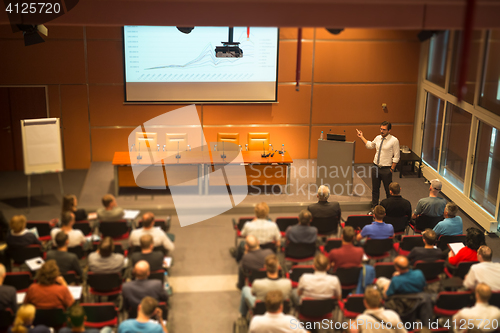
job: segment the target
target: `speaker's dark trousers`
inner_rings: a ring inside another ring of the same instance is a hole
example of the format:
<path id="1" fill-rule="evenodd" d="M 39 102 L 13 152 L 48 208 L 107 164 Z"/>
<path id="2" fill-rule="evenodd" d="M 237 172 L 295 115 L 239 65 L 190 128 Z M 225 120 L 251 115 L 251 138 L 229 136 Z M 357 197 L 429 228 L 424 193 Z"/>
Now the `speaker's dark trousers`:
<path id="1" fill-rule="evenodd" d="M 372 208 L 379 204 L 380 192 L 380 187 L 382 181 L 383 183 L 386 193 L 386 197 L 390 197 L 389 185 L 392 181 L 392 173 L 390 169 L 390 166 L 386 166 L 380 167 L 374 164 L 371 168 L 372 188 L 372 205 L 371 203 Z"/>

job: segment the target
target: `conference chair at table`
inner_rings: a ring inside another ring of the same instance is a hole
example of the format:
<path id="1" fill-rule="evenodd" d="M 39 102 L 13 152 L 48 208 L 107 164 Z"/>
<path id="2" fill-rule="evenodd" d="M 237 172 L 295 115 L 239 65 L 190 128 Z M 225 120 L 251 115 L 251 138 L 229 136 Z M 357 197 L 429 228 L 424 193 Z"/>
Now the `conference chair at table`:
<path id="1" fill-rule="evenodd" d="M 247 139 L 248 146 L 248 150 L 251 151 L 269 151 L 270 135 L 267 131 L 267 133 L 248 133 Z"/>
<path id="2" fill-rule="evenodd" d="M 180 151 L 178 152 L 186 151 L 188 147 L 188 133 L 166 133 L 166 142 L 165 147 L 166 151 L 173 152 L 175 152 Z"/>
<path id="3" fill-rule="evenodd" d="M 240 140 L 239 139 L 239 133 L 226 133 L 218 132 L 217 135 L 217 150 L 220 151 L 235 151 L 235 150 L 239 151 Z"/>
<path id="4" fill-rule="evenodd" d="M 134 146 L 135 151 L 157 151 L 157 133 L 153 132 L 136 132 L 135 135 L 135 148 Z"/>

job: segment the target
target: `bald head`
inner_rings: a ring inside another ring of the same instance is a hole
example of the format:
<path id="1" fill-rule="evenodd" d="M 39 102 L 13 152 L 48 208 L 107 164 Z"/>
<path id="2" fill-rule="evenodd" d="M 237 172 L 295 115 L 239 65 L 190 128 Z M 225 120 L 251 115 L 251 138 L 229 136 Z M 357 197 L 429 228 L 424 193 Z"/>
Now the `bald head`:
<path id="1" fill-rule="evenodd" d="M 409 262 L 406 256 L 397 256 L 394 261 L 394 264 L 397 271 L 401 273 L 408 271 L 409 267 Z"/>
<path id="2" fill-rule="evenodd" d="M 155 218 L 154 214 L 150 212 L 146 212 L 144 215 L 143 213 L 142 222 L 144 228 L 149 228 L 153 227 Z"/>
<path id="3" fill-rule="evenodd" d="M 476 298 L 476 300 L 483 303 L 488 303 L 492 293 L 490 287 L 484 283 L 478 283 L 475 290 Z"/>
<path id="4" fill-rule="evenodd" d="M 134 272 L 137 280 L 138 278 L 139 280 L 143 279 L 146 279 L 149 275 L 150 271 L 150 267 L 148 262 L 144 260 L 142 260 L 137 262 L 134 268 Z"/>
<path id="5" fill-rule="evenodd" d="M 256 237 L 252 235 L 248 235 L 246 238 L 245 243 L 246 241 L 246 245 L 250 251 L 253 251 L 258 249 L 259 247 L 259 242 Z"/>

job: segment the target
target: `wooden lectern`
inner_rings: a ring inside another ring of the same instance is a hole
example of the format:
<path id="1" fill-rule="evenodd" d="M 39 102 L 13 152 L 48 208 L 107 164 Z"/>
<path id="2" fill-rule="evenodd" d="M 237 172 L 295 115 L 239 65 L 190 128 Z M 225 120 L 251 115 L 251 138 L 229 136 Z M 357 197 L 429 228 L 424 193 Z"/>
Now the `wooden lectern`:
<path id="1" fill-rule="evenodd" d="M 354 164 L 355 142 L 350 142 L 326 140 L 318 140 L 318 149 L 316 175 L 316 182 L 317 186 L 324 185 L 328 186 L 332 195 L 352 195 L 353 192 Z"/>

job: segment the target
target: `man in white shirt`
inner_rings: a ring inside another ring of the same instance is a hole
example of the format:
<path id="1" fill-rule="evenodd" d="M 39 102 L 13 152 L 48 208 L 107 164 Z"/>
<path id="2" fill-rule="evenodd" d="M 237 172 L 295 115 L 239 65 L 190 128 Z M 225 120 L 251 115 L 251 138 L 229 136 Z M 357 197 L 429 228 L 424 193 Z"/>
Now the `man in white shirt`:
<path id="1" fill-rule="evenodd" d="M 327 272 L 330 267 L 329 259 L 321 253 L 315 256 L 313 264 L 314 268 L 314 273 L 305 273 L 300 277 L 297 290 L 297 295 L 303 298 L 325 299 L 335 297 L 340 299 L 342 294 L 340 281 L 337 276 L 327 274 Z M 298 304 L 298 299 L 294 296 L 294 302 Z"/>
<path id="2" fill-rule="evenodd" d="M 146 234 L 150 234 L 153 238 L 154 246 L 163 246 L 163 248 L 171 253 L 175 247 L 173 243 L 170 239 L 161 228 L 155 228 L 154 225 L 155 217 L 153 213 L 149 212 L 143 214 L 142 223 L 143 227 L 134 230 L 131 234 L 129 240 L 129 246 L 140 246 L 140 239 L 142 235 Z"/>
<path id="3" fill-rule="evenodd" d="M 61 221 L 61 228 L 53 228 L 51 231 L 51 237 L 54 244 L 55 244 L 56 235 L 57 235 L 59 231 L 64 231 L 68 236 L 68 247 L 73 247 L 81 245 L 84 246 L 86 241 L 85 236 L 82 231 L 77 229 L 72 229 L 75 222 L 75 217 L 73 213 L 68 211 L 62 212 Z"/>
<path id="4" fill-rule="evenodd" d="M 389 185 L 392 181 L 392 175 L 400 158 L 400 148 L 398 139 L 390 134 L 392 124 L 385 120 L 380 127 L 380 135 L 376 136 L 373 141 L 369 141 L 363 136 L 363 132 L 356 129 L 358 137 L 362 139 L 363 142 L 368 149 L 376 149 L 371 175 L 372 181 L 372 208 L 379 204 L 380 190 L 381 181 L 383 183 L 386 194 L 386 198 L 390 197 Z"/>
<path id="5" fill-rule="evenodd" d="M 299 321 L 293 316 L 283 314 L 283 295 L 281 291 L 277 290 L 273 290 L 268 292 L 265 298 L 266 312 L 264 315 L 257 315 L 253 317 L 248 328 L 250 333 L 304 333 L 308 332 L 300 327 Z"/>
<path id="6" fill-rule="evenodd" d="M 492 263 L 492 250 L 488 246 L 484 245 L 479 248 L 477 252 L 477 256 L 479 263 L 471 266 L 471 267 L 463 282 L 464 286 L 469 289 L 474 289 L 478 283 L 483 283 L 487 285 L 494 291 L 500 291 L 500 263 Z"/>
<path id="7" fill-rule="evenodd" d="M 245 223 L 241 232 L 241 236 L 246 237 L 247 235 L 251 235 L 255 236 L 261 245 L 268 243 L 275 242 L 278 247 L 280 244 L 281 235 L 278 227 L 275 222 L 268 220 L 269 208 L 265 202 L 261 202 L 256 205 L 255 209 L 256 219 Z"/>
<path id="8" fill-rule="evenodd" d="M 351 328 L 351 333 L 356 333 L 360 332 L 367 333 L 380 333 L 384 332 L 391 333 L 407 333 L 407 330 L 405 329 L 400 317 L 394 310 L 387 310 L 380 306 L 382 298 L 381 293 L 374 287 L 367 287 L 365 291 L 364 302 L 366 309 L 364 312 L 356 317 L 355 323 Z"/>
<path id="9" fill-rule="evenodd" d="M 483 283 L 479 283 L 476 288 L 475 294 L 476 300 L 476 304 L 470 308 L 464 308 L 456 313 L 453 317 L 454 331 L 458 333 L 466 333 L 470 328 L 468 323 L 473 323 L 475 329 L 485 332 L 494 331 L 497 326 L 498 328 L 498 321 L 500 321 L 500 309 L 494 306 L 488 304 L 489 299 L 491 296 L 491 288 L 487 285 Z M 462 327 L 465 329 L 460 329 Z"/>

